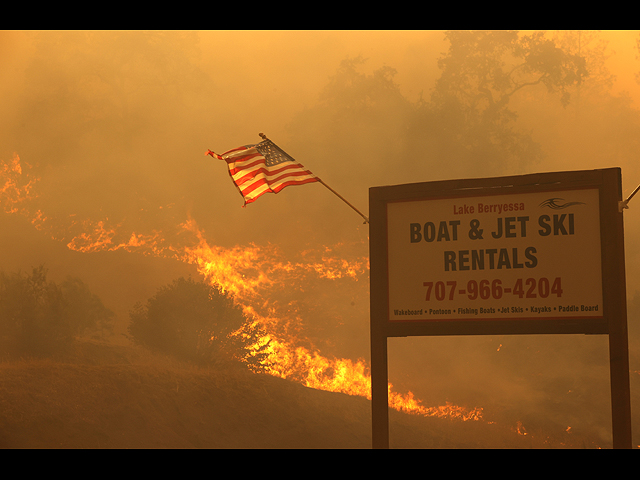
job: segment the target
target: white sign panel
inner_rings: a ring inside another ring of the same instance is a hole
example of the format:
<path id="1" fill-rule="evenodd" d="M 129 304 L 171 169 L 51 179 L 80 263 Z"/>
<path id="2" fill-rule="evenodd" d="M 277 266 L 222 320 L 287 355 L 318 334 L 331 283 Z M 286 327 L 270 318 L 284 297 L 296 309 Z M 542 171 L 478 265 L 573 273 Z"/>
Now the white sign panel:
<path id="1" fill-rule="evenodd" d="M 412 321 L 535 318 L 539 319 L 603 317 L 599 203 L 599 189 L 586 188 L 559 191 L 402 201 L 387 203 L 388 239 L 389 321 Z"/>

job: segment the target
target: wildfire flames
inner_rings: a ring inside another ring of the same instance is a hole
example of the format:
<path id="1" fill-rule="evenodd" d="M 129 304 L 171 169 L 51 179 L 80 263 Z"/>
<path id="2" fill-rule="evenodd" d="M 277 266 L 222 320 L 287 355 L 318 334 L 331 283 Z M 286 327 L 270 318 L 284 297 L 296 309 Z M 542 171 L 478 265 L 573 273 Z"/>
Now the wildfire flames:
<path id="1" fill-rule="evenodd" d="M 317 279 L 356 281 L 368 278 L 368 258 L 347 259 L 336 256 L 331 247 L 321 252 L 302 252 L 300 261 L 283 260 L 275 247 L 250 245 L 225 248 L 209 244 L 194 219 L 188 219 L 178 225 L 176 235 L 155 231 L 145 234 L 128 231 L 119 224 L 113 224 L 107 219 L 78 221 L 71 216 L 64 221 L 47 218 L 40 209 L 30 210 L 30 201 L 36 197 L 33 192 L 37 179 L 31 178 L 29 165 L 23 166 L 16 154 L 13 159 L 0 163 L 0 200 L 6 213 L 23 215 L 28 217 L 36 229 L 48 231 L 54 239 L 65 241 L 69 249 L 81 252 L 109 251 L 122 250 L 161 257 L 172 258 L 194 265 L 205 280 L 231 296 L 244 310 L 247 316 L 262 324 L 269 333 L 264 342 L 270 340 L 269 374 L 299 382 L 311 388 L 371 398 L 371 379 L 364 359 L 327 358 L 306 344 L 292 325 L 298 314 L 294 308 L 286 309 L 269 299 L 269 292 L 277 291 L 295 282 L 302 283 Z M 389 405 L 396 410 L 414 414 L 470 420 L 482 420 L 482 408 L 469 409 L 447 403 L 443 406 L 425 407 L 412 393 L 402 394 L 393 391 L 393 386 L 389 383 Z M 80 233 L 70 234 L 75 229 Z"/>
<path id="2" fill-rule="evenodd" d="M 22 168 L 18 154 L 11 161 L 3 162 L 0 166 L 0 182 L 5 181 L 0 192 L 0 200 L 6 213 L 20 213 L 27 214 L 25 204 L 34 197 L 31 191 L 37 180 L 32 178 L 27 174 L 23 174 Z M 27 164 L 28 169 L 32 168 Z"/>

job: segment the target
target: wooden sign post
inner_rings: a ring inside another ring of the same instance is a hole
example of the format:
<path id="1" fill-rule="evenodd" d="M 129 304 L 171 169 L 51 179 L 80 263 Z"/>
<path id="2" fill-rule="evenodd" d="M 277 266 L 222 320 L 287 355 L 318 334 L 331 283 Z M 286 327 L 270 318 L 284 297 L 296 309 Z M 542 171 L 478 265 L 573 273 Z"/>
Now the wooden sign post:
<path id="1" fill-rule="evenodd" d="M 387 342 L 388 337 L 447 335 L 569 334 L 609 334 L 613 437 L 613 448 L 631 448 L 630 403 L 623 220 L 619 203 L 621 199 L 621 169 L 546 173 L 520 176 L 430 182 L 370 188 L 370 220 L 372 428 L 374 448 L 389 448 L 388 405 Z"/>

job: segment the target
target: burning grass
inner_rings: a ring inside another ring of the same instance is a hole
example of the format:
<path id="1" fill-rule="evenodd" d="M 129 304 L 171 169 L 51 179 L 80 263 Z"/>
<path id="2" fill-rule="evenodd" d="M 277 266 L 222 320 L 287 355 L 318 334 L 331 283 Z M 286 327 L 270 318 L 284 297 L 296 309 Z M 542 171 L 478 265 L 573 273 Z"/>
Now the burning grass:
<path id="1" fill-rule="evenodd" d="M 104 220 L 51 219 L 32 204 L 34 180 L 16 157 L 0 168 L 1 199 L 6 213 L 25 215 L 36 228 L 65 243 L 69 249 L 81 252 L 122 251 L 178 260 L 195 266 L 205 280 L 230 295 L 252 320 L 261 323 L 269 334 L 271 375 L 255 375 L 226 368 L 224 373 L 200 370 L 157 357 L 145 363 L 145 353 L 130 351 L 105 362 L 95 360 L 97 346 L 89 356 L 77 355 L 73 361 L 3 362 L 3 406 L 7 406 L 3 442 L 8 446 L 170 446 L 253 446 L 313 446 L 299 437 L 317 437 L 317 445 L 338 448 L 342 446 L 369 447 L 370 376 L 364 355 L 345 354 L 356 351 L 367 352 L 368 344 L 344 345 L 344 338 L 367 338 L 368 309 L 348 309 L 347 305 L 368 304 L 368 264 L 364 245 L 342 245 L 306 250 L 285 257 L 274 245 L 223 247 L 211 245 L 193 218 L 177 224 L 171 232 L 155 230 L 146 233 Z M 414 432 L 403 446 L 462 447 L 566 446 L 564 437 L 573 434 L 563 428 L 563 440 L 548 440 L 527 423 L 505 428 L 486 407 L 467 407 L 448 403 L 427 407 L 410 392 L 398 393 L 389 384 L 390 406 L 395 410 L 392 422 L 399 430 Z M 314 405 L 323 411 L 338 398 L 347 405 L 358 405 L 356 414 L 346 407 L 359 421 L 340 428 L 345 419 L 327 410 L 324 425 L 334 425 L 336 430 L 322 428 L 308 417 L 316 414 L 305 402 L 322 398 Z M 275 445 L 265 440 L 274 434 L 262 426 L 268 422 L 272 429 L 296 432 Z M 480 440 L 463 440 L 462 433 L 451 438 L 449 431 L 462 432 L 467 428 L 486 433 Z M 203 411 L 220 398 L 226 398 L 215 417 Z M 227 420 L 228 412 L 237 412 L 238 397 L 246 401 L 245 409 Z M 189 418 L 191 433 L 181 430 L 184 414 Z M 270 393 L 269 385 L 278 385 L 288 394 Z M 291 419 L 285 418 L 293 402 L 299 410 Z M 263 411 L 262 403 L 275 407 L 280 413 Z M 225 437 L 211 436 L 224 424 Z M 243 432 L 242 440 L 231 438 L 235 432 Z M 104 421 L 117 426 L 110 433 Z M 52 425 L 45 432 L 37 425 Z M 349 327 L 357 335 L 344 335 Z M 311 431 L 300 426 L 315 424 Z M 190 412 L 195 403 L 198 413 Z M 419 434 L 412 429 L 419 423 Z"/>

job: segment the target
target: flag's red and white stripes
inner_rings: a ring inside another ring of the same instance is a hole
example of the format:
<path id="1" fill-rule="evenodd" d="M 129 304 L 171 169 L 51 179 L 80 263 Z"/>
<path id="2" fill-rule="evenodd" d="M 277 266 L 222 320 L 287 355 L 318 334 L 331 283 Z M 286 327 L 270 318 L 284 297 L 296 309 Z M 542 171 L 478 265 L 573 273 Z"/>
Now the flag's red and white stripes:
<path id="1" fill-rule="evenodd" d="M 234 183 L 238 188 L 245 201 L 245 205 L 252 202 L 265 193 L 277 193 L 287 186 L 298 185 L 320 181 L 317 177 L 292 158 L 281 152 L 282 156 L 280 160 L 275 162 L 267 160 L 257 149 L 258 145 L 247 145 L 230 150 L 220 155 L 209 150 L 207 154 L 227 162 L 229 173 Z"/>

